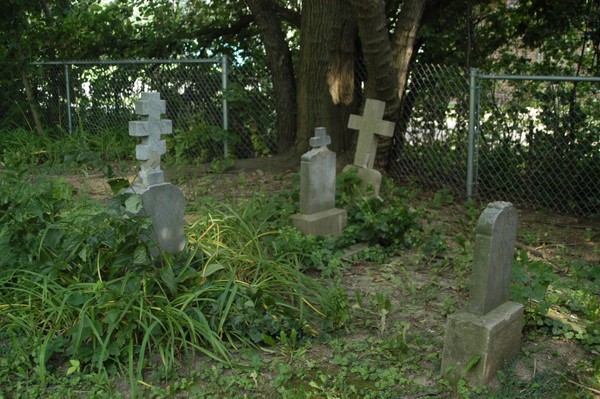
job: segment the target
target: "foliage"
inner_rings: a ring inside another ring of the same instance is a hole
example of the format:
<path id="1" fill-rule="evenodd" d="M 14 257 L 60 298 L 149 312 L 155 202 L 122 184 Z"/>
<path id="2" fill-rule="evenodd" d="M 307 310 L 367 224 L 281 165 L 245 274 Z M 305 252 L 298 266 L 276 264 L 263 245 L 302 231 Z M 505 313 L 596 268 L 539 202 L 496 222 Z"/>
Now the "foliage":
<path id="1" fill-rule="evenodd" d="M 70 361 L 72 374 L 79 369 L 102 377 L 120 370 L 129 376 L 132 392 L 135 396 L 149 358 L 158 356 L 166 377 L 179 362 L 180 357 L 199 352 L 222 362 L 229 362 L 228 344 L 258 344 L 266 338 L 296 331 L 298 338 L 317 334 L 320 322 L 335 305 L 322 303 L 323 298 L 334 300 L 320 284 L 303 274 L 297 262 L 266 257 L 259 240 L 278 233 L 259 231 L 264 221 L 246 218 L 253 210 L 251 206 L 238 212 L 231 207 L 216 211 L 189 227 L 190 241 L 186 252 L 177 256 L 162 254 L 158 257 L 152 256 L 154 243 L 139 237 L 150 237 L 151 225 L 147 219 L 127 216 L 139 210 L 140 196 L 122 195 L 112 200 L 109 209 L 74 195 L 70 186 L 63 182 L 38 176 L 34 184 L 26 172 L 7 170 L 2 173 L 0 203 L 3 210 L 0 249 L 3 253 L 0 277 L 0 307 L 9 314 L 0 322 L 0 330 L 9 336 L 29 337 L 27 353 L 35 367 L 35 380 L 44 385 L 49 382 L 55 366 Z M 343 324 L 333 312 L 330 326 Z"/>
<path id="2" fill-rule="evenodd" d="M 551 84 L 547 82 L 505 82 L 503 88 L 486 86 L 482 108 L 486 115 L 481 126 L 480 152 L 478 168 L 480 180 L 484 182 L 482 196 L 490 196 L 500 192 L 506 192 L 517 198 L 552 209 L 574 213 L 593 213 L 600 202 L 600 188 L 594 184 L 589 184 L 589 180 L 600 173 L 600 158 L 596 149 L 598 140 L 597 127 L 596 101 L 591 94 L 594 90 L 590 82 Z"/>
<path id="3" fill-rule="evenodd" d="M 369 246 L 386 248 L 388 253 L 413 245 L 408 232 L 418 228 L 418 213 L 407 205 L 399 196 L 392 195 L 385 199 L 381 197 L 367 197 L 357 200 L 353 207 L 348 211 L 348 223 L 337 245 L 349 245 L 359 242 L 366 242 Z"/>
<path id="4" fill-rule="evenodd" d="M 33 134 L 27 130 L 19 129 L 0 131 L 0 165 L 10 168 L 22 169 L 21 165 L 43 165 L 54 170 L 75 169 L 99 169 L 108 177 L 113 177 L 113 172 L 108 165 L 120 161 L 130 160 L 133 153 L 135 143 L 129 136 L 119 132 L 107 131 L 93 135 L 80 131 L 73 132 L 72 134 L 62 131 L 42 136 Z"/>
<path id="5" fill-rule="evenodd" d="M 597 285 L 600 275 L 597 268 L 585 263 L 574 264 L 570 266 L 575 274 L 574 283 L 565 281 L 553 270 L 552 266 L 540 260 L 530 260 L 526 251 L 522 251 L 513 267 L 513 278 L 515 282 L 511 287 L 511 296 L 514 300 L 526 304 L 527 326 L 530 335 L 541 334 L 549 334 L 559 337 L 579 340 L 587 349 L 596 351 L 600 350 L 600 330 L 597 325 L 600 318 L 600 301 L 598 300 Z M 583 325 L 570 322 L 568 317 L 557 318 L 562 314 L 569 314 L 578 316 L 575 320 L 585 321 Z"/>

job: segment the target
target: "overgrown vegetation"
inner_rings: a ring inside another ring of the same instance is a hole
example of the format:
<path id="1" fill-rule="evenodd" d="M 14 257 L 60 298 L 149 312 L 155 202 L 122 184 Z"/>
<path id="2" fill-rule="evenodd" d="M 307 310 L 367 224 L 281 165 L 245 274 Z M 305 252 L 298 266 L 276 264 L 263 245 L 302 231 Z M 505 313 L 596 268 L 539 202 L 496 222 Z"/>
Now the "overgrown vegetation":
<path id="1" fill-rule="evenodd" d="M 42 172 L 65 170 L 56 167 L 67 153 L 78 154 L 69 137 L 43 148 L 55 148 L 44 161 L 31 157 L 30 144 L 15 138 L 3 151 L 0 170 L 0 396 L 10 398 L 54 398 L 183 397 L 206 398 L 379 398 L 424 395 L 441 397 L 482 398 L 542 397 L 547 398 L 593 398 L 600 388 L 599 341 L 598 264 L 563 253 L 553 263 L 521 249 L 515 258 L 512 299 L 526 304 L 527 322 L 522 354 L 499 375 L 500 389 L 474 389 L 461 380 L 448 380 L 438 376 L 445 317 L 463 305 L 473 252 L 472 236 L 481 208 L 473 204 L 459 205 L 448 190 L 427 196 L 417 190 L 384 184 L 381 198 L 353 200 L 357 176 L 340 174 L 338 204 L 349 210 L 349 225 L 339 239 L 306 237 L 287 225 L 288 216 L 297 211 L 297 186 L 275 193 L 255 188 L 238 176 L 234 186 L 255 193 L 222 201 L 198 198 L 186 230 L 189 240 L 183 254 L 152 256 L 154 243 L 138 239 L 152 226 L 147 219 L 128 217 L 126 211 L 136 212 L 140 205 L 139 196 L 119 195 L 99 201 L 90 198 L 62 179 Z M 555 342 L 574 350 L 568 367 L 558 363 Z M 519 240 L 534 245 L 538 238 L 525 230 Z M 88 170 L 102 164 L 97 158 L 93 164 L 75 163 L 77 170 Z M 351 255 L 346 250 L 357 243 L 366 243 L 368 248 Z M 534 369 L 529 377 L 518 373 L 519 368 Z M 594 229 L 584 239 L 594 240 Z"/>

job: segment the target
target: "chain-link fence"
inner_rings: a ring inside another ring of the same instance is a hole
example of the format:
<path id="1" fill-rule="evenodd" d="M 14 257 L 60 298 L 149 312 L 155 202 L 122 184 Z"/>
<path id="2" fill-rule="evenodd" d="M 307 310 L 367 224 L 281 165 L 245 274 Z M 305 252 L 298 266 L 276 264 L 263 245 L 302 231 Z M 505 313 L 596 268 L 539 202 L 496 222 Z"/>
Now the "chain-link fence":
<path id="1" fill-rule="evenodd" d="M 513 76 L 480 75 L 473 71 L 476 86 L 474 91 L 480 106 L 474 110 L 476 123 L 472 132 L 476 146 L 474 150 L 474 194 L 486 199 L 506 198 L 516 203 L 547 208 L 574 214 L 596 214 L 600 212 L 600 78 Z"/>
<path id="2" fill-rule="evenodd" d="M 276 150 L 275 119 L 269 74 L 254 65 L 228 66 L 227 58 L 196 60 L 164 60 L 140 61 L 136 60 L 51 62 L 35 64 L 29 74 L 37 108 L 43 128 L 68 132 L 80 130 L 92 135 L 100 135 L 107 132 L 127 134 L 128 121 L 139 118 L 133 113 L 135 102 L 144 91 L 158 91 L 167 104 L 166 116 L 173 121 L 174 132 L 169 147 L 175 162 L 206 162 L 229 154 L 239 159 L 273 154 Z M 13 91 L 22 98 L 11 102 L 16 109 L 26 109 L 27 103 L 22 88 Z M 28 127 L 34 125 L 27 120 Z"/>
<path id="3" fill-rule="evenodd" d="M 398 122 L 402 135 L 395 136 L 387 173 L 401 180 L 413 180 L 421 187 L 432 190 L 446 189 L 461 197 L 469 196 L 483 201 L 506 200 L 521 206 L 550 208 L 564 212 L 589 215 L 600 213 L 600 79 L 494 76 L 468 72 L 458 67 L 416 65 L 411 71 Z M 169 148 L 169 160 L 198 163 L 222 157 L 227 150 L 236 159 L 276 154 L 275 109 L 273 102 L 271 77 L 264 63 L 256 60 L 228 67 L 222 59 L 184 61 L 123 61 L 39 63 L 29 72 L 44 128 L 79 129 L 89 134 L 120 131 L 127 135 L 128 121 L 138 119 L 133 113 L 134 103 L 145 90 L 159 91 L 167 103 L 167 117 L 173 120 L 174 132 Z M 2 110 L 5 120 L 18 120 L 27 105 L 22 88 L 2 92 L 2 96 L 14 96 L 14 109 Z"/>
<path id="4" fill-rule="evenodd" d="M 413 180 L 421 187 L 432 190 L 448 189 L 458 195 L 464 195 L 467 169 L 467 148 L 469 103 L 467 78 L 464 70 L 460 68 L 431 65 L 416 65 L 411 72 L 402 103 L 399 119 L 400 128 L 396 130 L 405 133 L 394 137 L 389 172 L 392 177 L 403 180 Z"/>
<path id="5" fill-rule="evenodd" d="M 394 177 L 415 180 L 419 186 L 434 190 L 447 189 L 459 195 L 472 197 L 483 201 L 506 200 L 522 206 L 546 208 L 568 213 L 593 215 L 600 213 L 600 78 L 539 77 L 482 75 L 473 70 L 470 79 L 465 70 L 457 68 L 426 65 L 417 65 L 411 73 L 399 122 L 404 135 L 395 138 L 390 173 Z"/>

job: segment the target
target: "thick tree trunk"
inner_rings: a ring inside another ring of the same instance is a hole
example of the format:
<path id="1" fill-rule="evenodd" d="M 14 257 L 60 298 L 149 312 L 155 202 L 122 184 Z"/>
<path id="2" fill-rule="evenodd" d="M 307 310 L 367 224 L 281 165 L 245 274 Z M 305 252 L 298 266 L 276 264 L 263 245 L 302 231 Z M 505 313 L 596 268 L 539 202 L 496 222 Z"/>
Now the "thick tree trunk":
<path id="1" fill-rule="evenodd" d="M 273 0 L 245 0 L 255 18 L 266 53 L 268 66 L 272 74 L 272 78 L 275 98 L 276 116 L 276 128 L 278 140 L 278 153 L 284 153 L 292 149 L 296 136 L 296 88 L 291 54 L 280 25 L 280 20 L 276 12 L 276 5 Z"/>
<path id="2" fill-rule="evenodd" d="M 368 75 L 365 91 L 365 97 L 376 99 L 386 102 L 386 107 L 384 119 L 396 122 L 398 118 L 399 107 L 398 86 L 398 74 L 393 62 L 391 42 L 389 38 L 384 0 L 352 0 L 352 6 L 357 18 L 358 28 Z M 381 137 L 379 140 L 376 158 L 376 167 L 383 169 L 387 166 L 387 161 L 391 146 L 391 138 Z"/>
<path id="3" fill-rule="evenodd" d="M 393 53 L 394 63 L 398 73 L 398 99 L 402 99 L 408 76 L 410 62 L 412 57 L 418 31 L 427 0 L 404 0 L 395 29 L 393 40 Z"/>
<path id="4" fill-rule="evenodd" d="M 309 150 L 308 140 L 314 135 L 314 128 L 324 126 L 332 139 L 331 149 L 337 152 L 339 156 L 350 147 L 351 142 L 347 127 L 349 114 L 356 111 L 357 103 L 354 93 L 354 69 L 356 26 L 352 18 L 350 5 L 347 0 L 303 0 L 302 5 L 302 16 L 300 38 L 301 53 L 298 74 L 298 127 L 295 148 L 299 154 Z"/>

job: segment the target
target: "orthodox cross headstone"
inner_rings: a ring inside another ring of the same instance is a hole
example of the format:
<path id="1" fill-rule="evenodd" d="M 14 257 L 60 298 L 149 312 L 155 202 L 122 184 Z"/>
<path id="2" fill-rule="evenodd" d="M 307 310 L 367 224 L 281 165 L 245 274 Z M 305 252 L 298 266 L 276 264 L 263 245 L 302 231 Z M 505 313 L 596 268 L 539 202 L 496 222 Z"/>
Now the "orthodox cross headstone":
<path id="1" fill-rule="evenodd" d="M 166 112 L 166 102 L 160 99 L 160 94 L 156 92 L 148 92 L 142 94 L 142 98 L 135 103 L 135 113 L 141 116 L 142 121 L 129 121 L 129 135 L 136 137 L 141 137 L 141 143 L 136 146 L 136 158 L 141 161 L 141 169 L 138 176 L 141 180 L 141 184 L 146 186 L 164 183 L 164 177 L 163 172 L 160 168 L 160 164 L 161 156 L 166 153 L 166 142 L 160 138 L 162 134 L 172 134 L 172 121 L 167 119 L 161 119 L 161 115 Z"/>
<path id="2" fill-rule="evenodd" d="M 359 195 L 364 196 L 369 194 L 378 195 L 381 182 L 381 173 L 373 168 L 378 144 L 378 136 L 393 137 L 395 123 L 383 120 L 385 108 L 385 102 L 367 98 L 363 115 L 364 116 L 350 115 L 348 127 L 359 131 L 356 150 L 353 165 L 348 165 L 342 170 L 345 172 L 350 170 L 354 170 L 360 178 L 362 183 L 359 189 Z"/>
<path id="3" fill-rule="evenodd" d="M 521 332 L 524 321 L 524 308 L 522 304 L 509 301 L 508 298 L 517 228 L 517 211 L 509 202 L 495 202 L 489 204 L 479 218 L 476 233 L 474 264 L 470 285 L 470 297 L 465 309 L 448 316 L 442 360 L 442 374 L 450 373 L 460 378 L 466 365 L 473 359 L 479 359 L 474 367 L 470 369 L 464 377 L 470 383 L 480 386 L 487 384 L 494 376 L 503 363 L 517 353 L 520 347 Z"/>
<path id="4" fill-rule="evenodd" d="M 348 127 L 359 131 L 358 139 L 354 161 L 354 165 L 365 168 L 373 169 L 377 149 L 378 139 L 377 135 L 393 137 L 395 123 L 383 120 L 385 108 L 385 102 L 367 98 L 364 111 L 362 116 L 351 114 L 349 120 Z"/>
<path id="5" fill-rule="evenodd" d="M 331 143 L 331 138 L 327 135 L 325 127 L 315 128 L 315 136 L 310 139 L 311 150 L 304 154 L 301 158 L 300 179 L 300 213 L 292 216 L 292 224 L 305 234 L 318 235 L 326 235 L 331 234 L 335 236 L 340 235 L 347 219 L 345 210 L 335 208 L 336 164 L 336 154 L 326 147 Z"/>
<path id="6" fill-rule="evenodd" d="M 173 185 L 164 181 L 164 174 L 160 167 L 161 156 L 166 153 L 166 142 L 160 138 L 162 134 L 172 134 L 172 120 L 161 119 L 161 115 L 166 112 L 166 102 L 160 99 L 160 94 L 155 92 L 142 93 L 141 99 L 135 103 L 135 113 L 141 115 L 142 121 L 129 121 L 129 135 L 136 137 L 141 137 L 141 144 L 136 145 L 136 158 L 141 161 L 141 168 L 133 185 L 129 188 L 128 192 L 142 195 L 143 208 L 138 215 L 148 216 L 152 220 L 153 226 L 153 236 L 143 238 L 156 242 L 159 249 L 172 253 L 182 252 L 186 241 L 184 233 L 184 220 L 185 202 L 183 194 L 180 189 Z"/>

